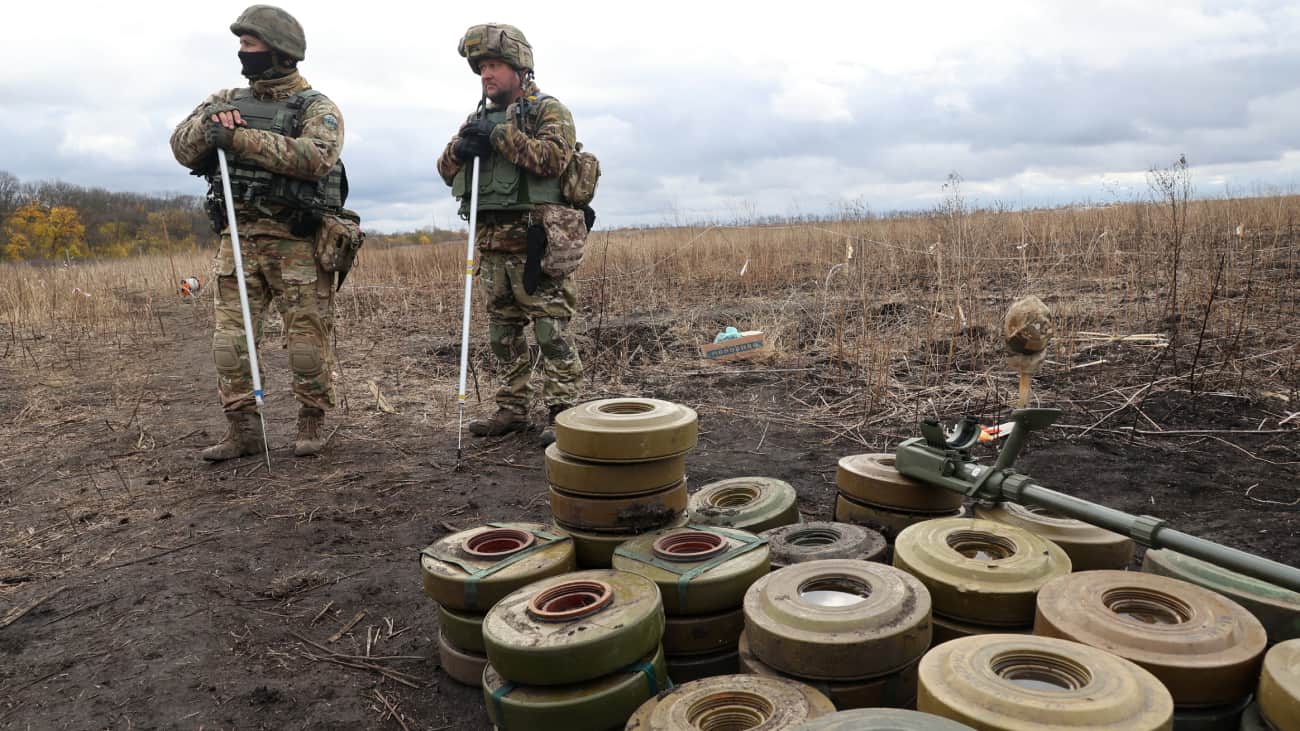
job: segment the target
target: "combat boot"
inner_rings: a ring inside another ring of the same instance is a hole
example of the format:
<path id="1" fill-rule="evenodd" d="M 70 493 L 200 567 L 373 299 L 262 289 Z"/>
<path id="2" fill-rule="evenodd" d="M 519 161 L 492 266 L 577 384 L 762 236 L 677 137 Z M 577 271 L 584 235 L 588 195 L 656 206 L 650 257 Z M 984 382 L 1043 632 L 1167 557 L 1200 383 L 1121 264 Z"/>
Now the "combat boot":
<path id="1" fill-rule="evenodd" d="M 468 428 L 471 433 L 478 436 L 495 436 L 507 434 L 516 431 L 526 430 L 531 427 L 526 416 L 506 407 L 500 407 L 491 417 L 476 419 L 469 422 Z"/>
<path id="2" fill-rule="evenodd" d="M 311 456 L 319 454 L 324 446 L 323 423 L 324 411 L 318 408 L 304 406 L 300 408 L 297 420 L 297 434 L 294 446 L 294 456 Z"/>
<path id="3" fill-rule="evenodd" d="M 558 415 L 570 407 L 566 405 L 551 405 L 548 410 L 548 419 L 546 427 L 542 430 L 539 440 L 542 446 L 548 446 L 555 442 L 555 422 Z"/>
<path id="4" fill-rule="evenodd" d="M 228 424 L 227 431 L 220 442 L 203 450 L 201 455 L 204 460 L 214 462 L 262 453 L 264 449 L 263 435 L 257 414 L 248 412 L 226 412 Z"/>

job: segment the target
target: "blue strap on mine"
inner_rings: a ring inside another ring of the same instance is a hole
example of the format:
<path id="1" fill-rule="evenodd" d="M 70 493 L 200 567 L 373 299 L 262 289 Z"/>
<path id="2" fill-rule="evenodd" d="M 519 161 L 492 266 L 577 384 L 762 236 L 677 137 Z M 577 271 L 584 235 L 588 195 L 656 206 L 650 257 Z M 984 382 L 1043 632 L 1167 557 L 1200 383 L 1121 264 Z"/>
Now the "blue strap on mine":
<path id="1" fill-rule="evenodd" d="M 512 682 L 506 681 L 501 687 L 491 693 L 491 698 L 496 714 L 495 722 L 500 727 L 505 728 L 505 717 L 502 699 L 514 690 L 517 686 Z"/>

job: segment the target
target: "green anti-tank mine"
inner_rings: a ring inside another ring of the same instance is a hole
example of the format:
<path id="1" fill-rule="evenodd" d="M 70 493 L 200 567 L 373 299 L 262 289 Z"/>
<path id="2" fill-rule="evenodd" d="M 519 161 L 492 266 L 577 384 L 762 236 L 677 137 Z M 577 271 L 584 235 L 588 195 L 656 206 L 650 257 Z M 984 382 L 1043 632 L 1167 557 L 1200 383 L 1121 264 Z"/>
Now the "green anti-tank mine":
<path id="1" fill-rule="evenodd" d="M 480 685 L 484 669 L 487 664 L 487 659 L 484 655 L 471 652 L 453 645 L 446 636 L 440 633 L 438 642 L 439 658 L 443 671 L 456 682 L 475 687 Z"/>
<path id="2" fill-rule="evenodd" d="M 657 648 L 630 665 L 626 665 L 598 678 L 577 684 L 547 687 L 519 685 L 504 679 L 490 664 L 482 675 L 482 685 L 489 718 L 496 727 L 504 731 L 603 731 L 622 727 L 633 712 L 644 703 L 669 686 L 664 654 Z"/>
<path id="3" fill-rule="evenodd" d="M 1069 557 L 1056 545 L 1023 529 L 978 519 L 946 518 L 916 524 L 899 533 L 894 546 L 894 565 L 917 577 L 928 589 L 936 613 L 967 622 L 991 625 L 1023 626 L 1033 622 L 1036 594 L 1043 584 L 1070 571 Z"/>
<path id="4" fill-rule="evenodd" d="M 1034 633 L 1097 647 L 1138 664 L 1161 680 L 1178 706 L 1213 706 L 1237 703 L 1254 690 L 1267 637 L 1259 621 L 1234 602 L 1211 591 L 1175 579 L 1137 572 L 1099 570 L 1062 576 L 1044 585 L 1038 594 Z"/>
<path id="5" fill-rule="evenodd" d="M 543 579 L 505 597 L 488 612 L 482 624 L 486 654 L 496 671 L 509 680 L 524 685 L 562 685 L 588 681 L 628 665 L 659 646 L 665 622 L 658 589 L 651 580 L 633 573 L 611 570 L 592 570 Z"/>
<path id="6" fill-rule="evenodd" d="M 748 587 L 771 569 L 766 541 L 744 531 L 713 527 L 691 527 L 661 531 L 634 538 L 619 546 L 612 559 L 614 568 L 638 573 L 654 581 L 661 589 L 665 611 L 672 615 L 712 614 L 739 607 Z"/>
<path id="7" fill-rule="evenodd" d="M 789 483 L 770 477 L 735 477 L 707 484 L 690 497 L 688 508 L 691 523 L 695 525 L 723 526 L 757 533 L 773 528 L 799 522 L 800 518 L 797 507 L 797 494 Z"/>
<path id="8" fill-rule="evenodd" d="M 1039 731 L 1046 728 L 1086 728 L 1092 731 L 1170 731 L 1173 713 L 1173 700 L 1157 678 L 1133 663 L 1096 648 L 1053 638 L 994 634 L 954 640 L 930 650 L 920 661 L 917 709 L 988 731 Z"/>
<path id="9" fill-rule="evenodd" d="M 835 712 L 834 706 L 828 699 L 807 685 L 787 680 L 750 675 L 731 675 L 708 678 L 679 685 L 641 705 L 627 722 L 626 731 L 684 731 L 698 729 L 744 729 L 748 731 L 776 731 Z"/>
<path id="10" fill-rule="evenodd" d="M 671 656 L 681 656 L 721 652 L 725 648 L 735 649 L 745 624 L 743 608 L 738 608 L 713 614 L 686 616 L 668 616 L 662 641 L 666 653 Z"/>
<path id="11" fill-rule="evenodd" d="M 841 680 L 868 678 L 890 673 L 911 663 L 931 645 L 930 596 L 918 579 L 890 566 L 863 561 L 838 559 L 795 564 L 770 574 L 753 584 L 745 595 L 746 635 L 752 652 L 759 660 L 783 673 L 814 679 Z"/>
<path id="12" fill-rule="evenodd" d="M 699 420 L 694 410 L 681 405 L 656 399 L 636 398 L 613 398 L 583 403 L 557 414 L 555 424 L 556 444 L 559 450 L 578 459 L 596 462 L 638 462 L 664 459 L 681 455 L 695 447 Z"/>
<path id="13" fill-rule="evenodd" d="M 749 646 L 748 638 L 742 635 L 738 648 L 740 670 L 745 673 L 773 677 L 780 677 L 808 684 L 830 699 L 837 709 L 866 708 L 911 708 L 915 706 L 917 694 L 917 678 L 919 658 L 904 667 L 890 673 L 863 680 L 827 681 L 815 680 L 801 677 L 797 674 L 783 673 L 765 664 L 755 656 Z"/>
<path id="14" fill-rule="evenodd" d="M 544 525 L 528 523 L 502 523 L 470 529 L 446 536 L 422 550 L 420 558 L 425 593 L 440 605 L 456 610 L 470 613 L 484 611 L 505 595 L 535 580 L 575 570 L 576 564 L 573 543 L 568 537 L 549 532 Z"/>
<path id="15" fill-rule="evenodd" d="M 631 495 L 648 493 L 668 488 L 682 481 L 685 476 L 685 455 L 658 460 L 633 463 L 595 463 L 581 460 L 564 454 L 553 442 L 545 451 L 546 472 L 548 483 L 565 492 L 577 495 L 600 496 Z"/>
<path id="16" fill-rule="evenodd" d="M 1144 572 L 1180 579 L 1224 595 L 1250 611 L 1264 626 L 1271 644 L 1300 638 L 1300 594 L 1266 582 L 1166 549 L 1152 549 L 1145 552 L 1142 567 Z"/>
<path id="17" fill-rule="evenodd" d="M 1057 516 L 1048 511 L 1031 506 L 1023 506 L 1013 503 L 1002 503 L 995 505 L 975 505 L 974 517 L 1026 529 L 1057 544 L 1070 557 L 1072 568 L 1075 572 L 1102 569 L 1126 569 L 1133 560 L 1134 544 L 1131 539 L 1077 520 Z"/>
<path id="18" fill-rule="evenodd" d="M 569 536 L 573 541 L 578 566 L 583 569 L 607 569 L 611 567 L 613 554 L 618 547 L 641 533 L 637 532 L 611 532 L 589 531 L 561 525 L 551 527 L 557 534 Z M 669 527 L 681 527 L 686 525 L 688 517 L 683 513 L 671 523 Z"/>
<path id="19" fill-rule="evenodd" d="M 1264 659 L 1258 689 L 1257 698 L 1261 715 L 1278 731 L 1297 731 L 1300 727 L 1300 639 L 1278 644 L 1268 651 Z"/>
<path id="20" fill-rule="evenodd" d="M 865 526 L 877 531 L 889 542 L 894 541 L 899 533 L 911 526 L 929 520 L 953 517 L 961 517 L 965 515 L 965 507 L 960 507 L 955 510 L 943 513 L 922 513 L 899 510 L 861 503 L 842 494 L 837 495 L 834 513 L 835 521 Z"/>
<path id="21" fill-rule="evenodd" d="M 687 504 L 687 482 L 683 480 L 675 485 L 650 493 L 601 496 L 597 497 L 566 493 L 552 486 L 549 493 L 552 516 L 559 523 L 581 529 L 603 531 L 641 531 L 659 529 L 671 523 L 684 512 Z"/>
<path id="22" fill-rule="evenodd" d="M 945 513 L 960 508 L 963 500 L 963 495 L 926 484 L 901 475 L 894 466 L 894 455 L 886 453 L 849 455 L 838 461 L 836 481 L 840 493 L 855 501 L 900 511 L 926 513 Z"/>
<path id="23" fill-rule="evenodd" d="M 485 653 L 482 637 L 482 625 L 483 615 L 455 611 L 439 605 L 438 610 L 438 619 L 441 632 L 452 646 L 465 651 L 481 655 Z"/>
<path id="24" fill-rule="evenodd" d="M 675 684 L 679 684 L 710 677 L 725 675 L 734 675 L 740 672 L 737 651 L 734 646 L 729 649 L 712 653 L 681 656 L 667 656 L 669 676 Z"/>
<path id="25" fill-rule="evenodd" d="M 768 539 L 774 569 L 797 563 L 829 559 L 853 559 L 873 561 L 881 560 L 888 548 L 885 539 L 879 532 L 862 526 L 846 523 L 814 521 L 770 529 L 762 532 L 759 536 Z"/>

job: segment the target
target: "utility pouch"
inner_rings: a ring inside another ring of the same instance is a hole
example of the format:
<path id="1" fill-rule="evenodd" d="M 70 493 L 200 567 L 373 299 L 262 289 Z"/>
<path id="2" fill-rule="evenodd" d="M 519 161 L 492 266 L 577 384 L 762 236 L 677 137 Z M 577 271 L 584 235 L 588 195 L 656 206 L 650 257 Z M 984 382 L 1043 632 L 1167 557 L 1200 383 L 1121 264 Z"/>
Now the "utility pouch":
<path id="1" fill-rule="evenodd" d="M 548 232 L 544 225 L 537 223 L 533 223 L 527 228 L 526 243 L 527 250 L 523 276 L 523 284 L 525 292 L 530 295 L 534 294 L 539 283 L 542 270 L 542 261 L 548 249 Z"/>
<path id="2" fill-rule="evenodd" d="M 542 223 L 546 231 L 548 243 L 544 256 L 541 260 L 541 270 L 549 276 L 559 278 L 575 272 L 581 263 L 588 229 L 585 223 L 586 216 L 583 210 L 563 205 L 548 204 L 539 206 Z"/>
<path id="3" fill-rule="evenodd" d="M 339 274 L 337 284 L 340 289 L 347 274 L 353 266 L 357 253 L 364 242 L 365 234 L 361 229 L 359 215 L 348 209 L 341 209 L 337 212 L 326 212 L 321 214 L 319 226 L 316 231 L 316 251 L 317 259 L 323 269 L 327 272 Z"/>

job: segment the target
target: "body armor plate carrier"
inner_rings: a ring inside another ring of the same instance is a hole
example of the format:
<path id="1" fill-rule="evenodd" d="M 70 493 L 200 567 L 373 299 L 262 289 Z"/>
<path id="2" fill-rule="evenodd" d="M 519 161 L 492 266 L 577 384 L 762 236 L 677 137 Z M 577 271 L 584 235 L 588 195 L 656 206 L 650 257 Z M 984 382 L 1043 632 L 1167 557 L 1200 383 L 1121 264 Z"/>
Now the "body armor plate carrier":
<path id="1" fill-rule="evenodd" d="M 269 218 L 287 221 L 295 235 L 310 236 L 316 231 L 323 213 L 340 211 L 346 202 L 348 187 L 345 167 L 340 159 L 324 177 L 315 181 L 296 178 L 268 171 L 232 154 L 228 161 L 232 194 L 237 206 L 254 208 Z M 249 88 L 235 91 L 230 103 L 237 107 L 247 127 L 295 137 L 301 134 L 301 114 L 321 92 L 314 90 L 304 90 L 284 100 L 262 100 L 255 97 Z M 214 154 L 211 163 L 196 174 L 203 175 L 210 182 L 205 207 L 218 234 L 225 226 L 225 205 L 220 173 Z"/>
<path id="2" fill-rule="evenodd" d="M 561 194 L 559 178 L 538 176 L 516 165 L 497 152 L 480 161 L 478 208 L 479 212 L 529 212 L 539 203 L 568 203 Z M 513 105 L 517 128 L 535 133 L 540 105 L 547 95 L 527 97 L 520 103 Z M 461 203 L 459 212 L 462 219 L 468 220 L 470 200 L 471 168 L 465 164 L 453 178 L 452 193 Z M 504 123 L 507 119 L 508 110 L 488 109 L 478 112 L 494 123 Z"/>

